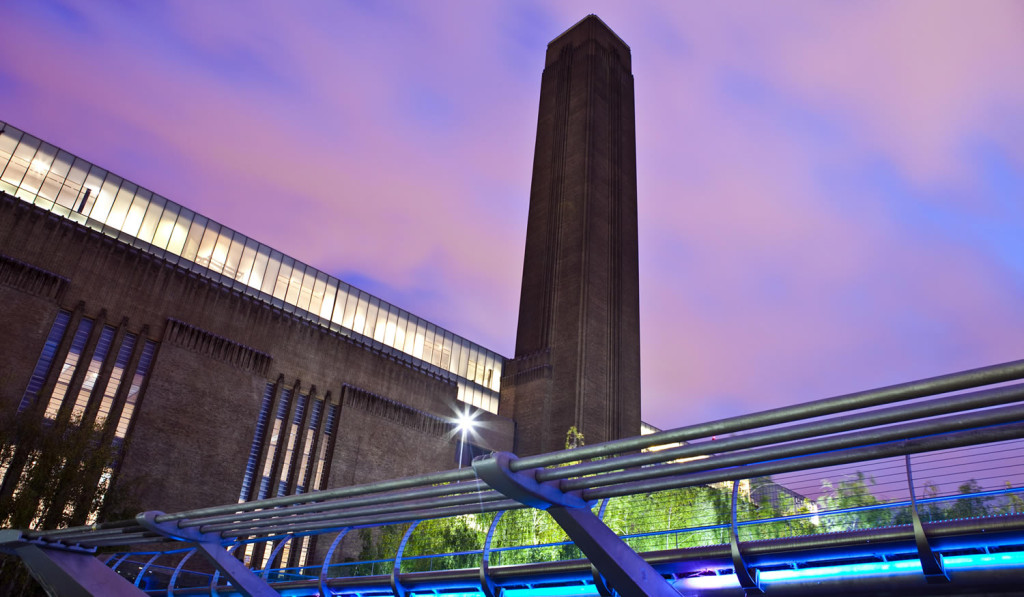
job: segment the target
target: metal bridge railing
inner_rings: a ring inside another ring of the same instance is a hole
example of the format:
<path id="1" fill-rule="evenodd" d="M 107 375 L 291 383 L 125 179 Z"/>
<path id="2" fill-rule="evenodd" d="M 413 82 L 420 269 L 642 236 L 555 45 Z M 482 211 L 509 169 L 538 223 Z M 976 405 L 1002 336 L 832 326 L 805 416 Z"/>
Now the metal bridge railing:
<path id="1" fill-rule="evenodd" d="M 965 551 L 998 552 L 1024 543 L 1024 383 L 1024 360 L 657 433 L 525 458 L 497 453 L 474 461 L 474 467 L 306 494 L 171 513 L 143 513 L 137 519 L 52 531 L 5 531 L 0 543 L 33 565 L 25 555 L 89 554 L 127 546 L 131 549 L 104 557 L 107 568 L 158 594 L 278 594 L 359 594 L 459 587 L 491 597 L 501 590 L 513 591 L 545 582 L 569 582 L 604 595 L 609 585 L 622 594 L 674 594 L 685 578 L 731 573 L 744 592 L 762 589 L 760 574 L 779 566 L 806 567 L 853 558 L 914 559 L 919 575 L 935 583 L 956 581 L 944 565 L 944 556 Z M 285 554 L 303 549 L 314 566 L 287 567 Z"/>

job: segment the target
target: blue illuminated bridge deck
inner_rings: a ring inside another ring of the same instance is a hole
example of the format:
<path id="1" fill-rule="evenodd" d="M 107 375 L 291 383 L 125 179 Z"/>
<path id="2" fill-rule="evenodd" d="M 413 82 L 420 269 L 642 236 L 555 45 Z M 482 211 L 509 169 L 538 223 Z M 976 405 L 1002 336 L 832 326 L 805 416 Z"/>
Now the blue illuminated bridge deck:
<path id="1" fill-rule="evenodd" d="M 524 458 L 501 452 L 478 458 L 471 467 L 370 484 L 175 513 L 145 512 L 133 519 L 59 530 L 8 530 L 0 532 L 0 549 L 18 556 L 54 595 L 295 595 L 520 597 L 546 595 L 1019 595 L 1024 574 L 1024 382 L 1023 360 L 652 434 Z"/>

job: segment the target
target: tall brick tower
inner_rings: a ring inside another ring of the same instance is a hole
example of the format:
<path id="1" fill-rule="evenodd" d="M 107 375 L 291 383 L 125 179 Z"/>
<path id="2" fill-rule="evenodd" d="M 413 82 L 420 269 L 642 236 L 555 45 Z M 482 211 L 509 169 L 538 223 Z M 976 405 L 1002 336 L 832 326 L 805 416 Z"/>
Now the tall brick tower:
<path id="1" fill-rule="evenodd" d="M 640 387 L 637 211 L 634 98 L 629 47 L 597 17 L 592 14 L 549 43 L 542 80 L 515 358 L 506 365 L 501 387 L 500 414 L 517 420 L 516 453 L 524 455 L 564 449 L 568 428 L 575 426 L 589 444 L 640 434 Z"/>

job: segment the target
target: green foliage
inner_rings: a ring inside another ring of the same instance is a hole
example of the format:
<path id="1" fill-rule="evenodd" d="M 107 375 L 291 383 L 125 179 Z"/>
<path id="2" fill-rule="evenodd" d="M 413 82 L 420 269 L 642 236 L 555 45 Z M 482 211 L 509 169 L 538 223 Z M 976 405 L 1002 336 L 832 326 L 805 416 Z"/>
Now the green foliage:
<path id="1" fill-rule="evenodd" d="M 566 435 L 565 448 L 570 449 L 576 448 L 585 445 L 585 441 L 584 434 L 578 430 L 576 426 L 571 426 L 568 430 Z"/>
<path id="2" fill-rule="evenodd" d="M 108 469 L 117 454 L 113 446 L 101 440 L 101 429 L 73 421 L 54 424 L 41 418 L 0 416 L 0 468 L 7 468 L 10 479 L 0 497 L 0 525 L 15 528 L 37 527 L 50 529 L 83 524 L 90 512 L 97 512 L 103 504 L 111 511 L 121 513 L 131 504 L 131 496 L 126 492 L 106 493 L 106 483 L 102 481 L 104 469 Z"/>
<path id="3" fill-rule="evenodd" d="M 822 481 L 823 495 L 815 501 L 804 499 L 766 477 L 750 480 L 750 496 L 741 492 L 737 504 L 741 541 L 749 541 L 865 529 L 911 523 L 910 508 L 892 508 L 876 496 L 875 479 L 859 472 L 833 485 L 828 479 Z M 609 499 L 602 520 L 637 552 L 646 552 L 724 544 L 730 541 L 732 510 L 732 484 L 683 488 Z M 410 536 L 402 564 L 402 572 L 479 567 L 481 557 L 480 552 L 494 515 L 484 514 L 422 521 Z M 491 546 L 491 565 L 507 565 L 575 559 L 585 557 L 545 511 L 529 508 L 506 511 L 499 520 Z M 991 507 L 992 498 L 972 496 L 983 488 L 973 479 L 959 486 L 961 497 L 952 502 L 927 501 L 940 495 L 937 486 L 926 482 L 919 498 L 918 510 L 923 522 L 1024 511 L 1024 496 L 1012 494 L 997 508 Z M 363 531 L 363 560 L 392 560 L 408 525 Z M 430 554 L 438 557 L 416 559 Z"/>

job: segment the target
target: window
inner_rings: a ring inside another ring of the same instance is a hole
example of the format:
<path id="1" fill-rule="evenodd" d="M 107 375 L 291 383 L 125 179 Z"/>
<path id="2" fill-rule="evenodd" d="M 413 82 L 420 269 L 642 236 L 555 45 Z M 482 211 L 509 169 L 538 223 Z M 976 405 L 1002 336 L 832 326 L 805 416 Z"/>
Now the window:
<path id="1" fill-rule="evenodd" d="M 71 317 L 71 313 L 66 311 L 60 311 L 57 316 L 45 341 L 44 346 L 18 408 L 18 413 L 25 411 L 35 400 L 49 372 L 59 344 L 63 338 L 66 329 Z"/>
<path id="2" fill-rule="evenodd" d="M 240 503 L 248 500 L 260 453 L 262 449 L 265 432 L 273 399 L 274 384 L 267 382 L 265 389 L 260 412 L 252 443 L 239 498 Z"/>

